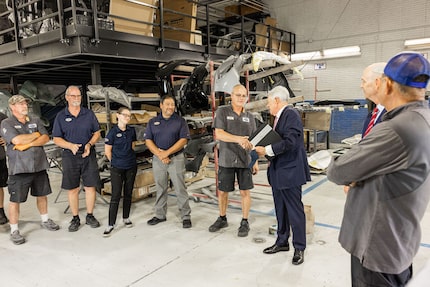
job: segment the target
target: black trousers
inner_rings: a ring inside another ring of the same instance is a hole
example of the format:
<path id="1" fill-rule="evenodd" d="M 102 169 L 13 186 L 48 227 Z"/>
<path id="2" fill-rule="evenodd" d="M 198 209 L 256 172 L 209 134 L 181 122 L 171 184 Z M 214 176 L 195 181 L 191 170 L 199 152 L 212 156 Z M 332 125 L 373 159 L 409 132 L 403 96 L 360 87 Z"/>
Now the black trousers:
<path id="1" fill-rule="evenodd" d="M 121 169 L 113 167 L 111 169 L 111 180 L 112 192 L 109 210 L 109 225 L 111 226 L 115 225 L 118 210 L 122 192 L 122 190 L 124 195 L 123 200 L 123 218 L 128 218 L 130 213 L 132 196 L 132 192 L 137 171 L 137 166 L 129 169 Z"/>
<path id="2" fill-rule="evenodd" d="M 383 273 L 372 271 L 362 266 L 360 260 L 356 257 L 351 255 L 351 269 L 352 287 L 398 287 L 405 286 L 412 277 L 412 265 L 405 270 L 399 274 L 391 274 Z"/>

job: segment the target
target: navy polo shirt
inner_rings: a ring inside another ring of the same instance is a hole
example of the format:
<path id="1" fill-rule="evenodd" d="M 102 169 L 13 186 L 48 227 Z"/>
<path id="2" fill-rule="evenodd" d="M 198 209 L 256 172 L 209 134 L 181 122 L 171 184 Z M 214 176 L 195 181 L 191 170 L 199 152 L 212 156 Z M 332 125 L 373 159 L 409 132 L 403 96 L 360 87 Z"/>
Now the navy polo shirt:
<path id="1" fill-rule="evenodd" d="M 90 140 L 94 133 L 100 130 L 100 126 L 94 112 L 86 108 L 81 107 L 80 111 L 77 117 L 73 116 L 69 111 L 67 106 L 66 108 L 59 112 L 56 117 L 54 123 L 53 127 L 52 136 L 62 138 L 67 141 L 76 144 L 80 144 L 82 145 L 77 153 L 83 153 L 85 146 Z"/>
<path id="2" fill-rule="evenodd" d="M 123 169 L 129 169 L 136 166 L 136 156 L 134 151 L 132 148 L 132 143 L 137 140 L 136 135 L 135 129 L 132 127 L 126 126 L 126 130 L 122 131 L 116 124 L 108 133 L 105 138 L 105 145 L 112 145 L 112 152 L 111 165 L 116 168 Z"/>
<path id="3" fill-rule="evenodd" d="M 177 114 L 175 113 L 168 119 L 163 118 L 161 113 L 156 117 L 152 118 L 147 125 L 144 135 L 144 140 L 152 140 L 159 149 L 166 150 L 172 146 L 179 140 L 183 138 L 190 139 L 190 134 L 188 126 L 185 120 Z"/>

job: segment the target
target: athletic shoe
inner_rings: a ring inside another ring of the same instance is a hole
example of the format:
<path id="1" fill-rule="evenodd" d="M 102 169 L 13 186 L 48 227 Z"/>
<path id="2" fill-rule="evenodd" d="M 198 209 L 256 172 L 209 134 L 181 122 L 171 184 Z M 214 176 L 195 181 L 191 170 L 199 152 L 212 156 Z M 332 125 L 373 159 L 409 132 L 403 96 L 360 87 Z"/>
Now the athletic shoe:
<path id="1" fill-rule="evenodd" d="M 240 226 L 238 230 L 238 236 L 240 237 L 244 237 L 248 236 L 248 234 L 249 230 L 250 230 L 248 221 L 242 220 Z"/>
<path id="2" fill-rule="evenodd" d="M 25 243 L 26 240 L 25 239 L 20 233 L 19 230 L 15 230 L 10 236 L 11 241 L 15 244 L 18 245 Z"/>
<path id="3" fill-rule="evenodd" d="M 133 225 L 133 224 L 129 218 L 125 218 L 127 219 L 123 219 L 123 221 L 125 225 L 125 227 L 129 228 L 134 226 Z"/>
<path id="4" fill-rule="evenodd" d="M 108 237 L 110 236 L 112 231 L 113 231 L 114 227 L 115 226 L 108 226 L 105 230 L 103 234 L 104 237 Z"/>
<path id="5" fill-rule="evenodd" d="M 70 233 L 71 232 L 76 232 L 79 228 L 80 224 L 80 220 L 78 216 L 77 218 L 72 218 L 72 221 L 69 223 L 71 223 L 68 229 Z"/>
<path id="6" fill-rule="evenodd" d="M 190 228 L 192 227 L 192 223 L 190 219 L 186 219 L 184 220 L 183 221 L 183 228 Z"/>
<path id="7" fill-rule="evenodd" d="M 100 226 L 100 224 L 98 220 L 91 214 L 87 214 L 86 219 L 86 224 L 91 226 L 92 228 L 96 228 Z"/>
<path id="8" fill-rule="evenodd" d="M 4 225 L 4 224 L 8 223 L 8 219 L 5 214 L 4 211 L 4 209 L 1 209 L 0 212 L 0 225 Z"/>
<path id="9" fill-rule="evenodd" d="M 41 223 L 41 226 L 46 229 L 51 231 L 55 231 L 60 229 L 59 225 L 56 224 L 53 220 L 49 219 L 46 221 Z"/>
<path id="10" fill-rule="evenodd" d="M 209 232 L 215 232 L 221 229 L 222 228 L 228 227 L 228 223 L 227 220 L 224 220 L 220 217 L 218 217 L 216 221 L 209 227 Z"/>

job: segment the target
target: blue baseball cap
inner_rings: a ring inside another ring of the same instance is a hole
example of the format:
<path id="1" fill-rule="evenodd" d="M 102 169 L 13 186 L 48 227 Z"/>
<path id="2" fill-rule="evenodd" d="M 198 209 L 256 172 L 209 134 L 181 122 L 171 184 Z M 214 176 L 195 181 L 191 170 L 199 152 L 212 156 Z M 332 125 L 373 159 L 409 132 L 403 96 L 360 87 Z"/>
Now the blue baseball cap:
<path id="1" fill-rule="evenodd" d="M 415 78 L 421 75 L 427 75 L 430 79 L 430 64 L 421 54 L 413 52 L 403 52 L 396 55 L 389 60 L 384 70 L 384 74 L 396 82 L 402 85 L 418 88 L 426 88 L 428 81 L 422 82 L 414 82 Z"/>

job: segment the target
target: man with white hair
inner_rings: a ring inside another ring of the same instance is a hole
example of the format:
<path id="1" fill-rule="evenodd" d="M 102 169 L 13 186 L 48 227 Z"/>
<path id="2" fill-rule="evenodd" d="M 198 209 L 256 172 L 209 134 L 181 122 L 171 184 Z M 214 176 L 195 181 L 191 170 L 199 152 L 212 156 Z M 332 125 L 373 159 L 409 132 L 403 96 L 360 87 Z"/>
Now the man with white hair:
<path id="1" fill-rule="evenodd" d="M 379 62 L 370 65 L 364 69 L 361 78 L 361 86 L 364 95 L 366 99 L 370 101 L 376 105 L 371 113 L 369 113 L 366 119 L 363 124 L 362 137 L 368 134 L 373 127 L 375 125 L 381 121 L 383 115 L 386 111 L 384 107 L 376 96 L 377 88 L 376 84 L 378 79 L 382 76 L 386 63 L 384 62 Z"/>
<path id="2" fill-rule="evenodd" d="M 306 247 L 306 222 L 303 203 L 302 202 L 302 185 L 311 180 L 310 175 L 306 152 L 304 147 L 303 126 L 301 118 L 298 112 L 294 109 L 288 107 L 289 93 L 285 87 L 277 86 L 268 92 L 268 105 L 269 111 L 275 118 L 273 129 L 281 136 L 282 140 L 267 146 L 257 146 L 256 151 L 261 156 L 267 155 L 272 157 L 267 172 L 269 182 L 272 188 L 277 220 L 278 224 L 277 229 L 277 239 L 275 244 L 263 250 L 264 254 L 273 254 L 282 251 L 289 251 L 289 245 L 288 241 L 291 227 L 293 235 L 292 243 L 295 250 L 292 262 L 295 266 L 304 263 L 304 251 Z"/>

